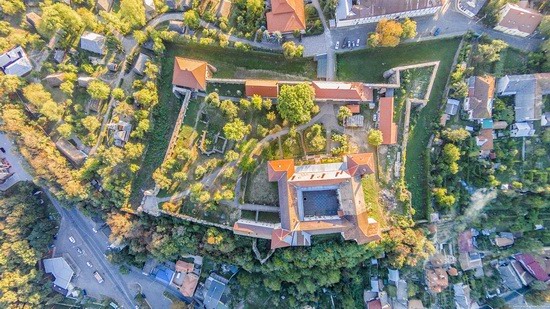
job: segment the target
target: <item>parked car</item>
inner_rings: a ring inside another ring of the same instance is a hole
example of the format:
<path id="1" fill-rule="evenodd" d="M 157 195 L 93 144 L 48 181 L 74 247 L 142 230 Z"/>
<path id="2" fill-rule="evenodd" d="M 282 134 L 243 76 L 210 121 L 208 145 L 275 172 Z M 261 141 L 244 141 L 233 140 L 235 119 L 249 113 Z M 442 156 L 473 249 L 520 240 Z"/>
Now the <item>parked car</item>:
<path id="1" fill-rule="evenodd" d="M 347 37 L 343 39 L 342 44 L 342 48 L 346 48 L 347 46 L 347 41 L 348 43 Z"/>
<path id="2" fill-rule="evenodd" d="M 378 119 L 378 113 L 374 113 L 373 116 L 373 120 L 375 123 Z"/>
<path id="3" fill-rule="evenodd" d="M 0 151 L 3 153 L 6 153 L 5 149 L 2 147 L 0 147 Z"/>
<path id="4" fill-rule="evenodd" d="M 71 236 L 69 238 L 70 242 L 74 244 L 76 242 L 74 238 Z"/>
<path id="5" fill-rule="evenodd" d="M 335 45 L 335 50 L 338 50 L 339 48 L 340 43 L 338 40 Z"/>
<path id="6" fill-rule="evenodd" d="M 433 34 L 434 36 L 438 36 L 440 33 L 440 28 L 436 28 Z"/>
<path id="7" fill-rule="evenodd" d="M 98 282 L 99 283 L 100 283 L 104 282 L 103 278 L 100 275 L 96 270 L 93 274 L 94 274 L 94 276 Z"/>
<path id="8" fill-rule="evenodd" d="M 356 44 L 356 46 L 359 46 L 360 42 L 360 39 L 357 39 Z"/>
<path id="9" fill-rule="evenodd" d="M 87 261 L 89 262 L 86 262 L 87 266 L 91 268 L 94 266 L 90 263 L 92 262 Z"/>
<path id="10" fill-rule="evenodd" d="M 97 233 L 97 230 L 93 227 L 92 229 L 94 233 Z"/>
<path id="11" fill-rule="evenodd" d="M 81 248 L 77 247 L 76 250 L 79 254 L 82 254 L 83 252 Z"/>

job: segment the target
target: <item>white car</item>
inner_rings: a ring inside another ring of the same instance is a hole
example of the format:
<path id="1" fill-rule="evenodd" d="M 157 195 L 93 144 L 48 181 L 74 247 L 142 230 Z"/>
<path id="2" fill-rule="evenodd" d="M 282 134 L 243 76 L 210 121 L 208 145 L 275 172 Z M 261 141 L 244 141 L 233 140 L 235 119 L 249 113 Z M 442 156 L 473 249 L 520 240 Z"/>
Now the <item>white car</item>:
<path id="1" fill-rule="evenodd" d="M 357 48 L 358 47 L 360 43 L 360 39 L 357 39 L 356 44 Z"/>
<path id="2" fill-rule="evenodd" d="M 91 268 L 94 266 L 88 261 L 87 263 L 86 261 L 87 266 Z"/>
<path id="3" fill-rule="evenodd" d="M 338 40 L 335 45 L 335 50 L 338 50 L 339 48 L 340 43 Z"/>
<path id="4" fill-rule="evenodd" d="M 94 228 L 92 228 L 93 232 L 96 233 L 97 233 L 97 230 Z"/>
<path id="5" fill-rule="evenodd" d="M 69 238 L 70 242 L 74 244 L 76 242 L 74 238 L 71 236 Z"/>
<path id="6" fill-rule="evenodd" d="M 373 120 L 375 123 L 378 119 L 378 115 L 379 114 L 375 113 L 373 115 Z"/>

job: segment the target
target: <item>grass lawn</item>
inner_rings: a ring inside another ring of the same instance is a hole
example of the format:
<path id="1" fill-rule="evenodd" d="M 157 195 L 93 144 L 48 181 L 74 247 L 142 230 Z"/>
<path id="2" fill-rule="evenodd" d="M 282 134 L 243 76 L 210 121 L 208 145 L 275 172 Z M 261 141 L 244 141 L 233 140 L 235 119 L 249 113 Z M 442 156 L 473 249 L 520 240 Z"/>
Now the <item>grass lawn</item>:
<path id="1" fill-rule="evenodd" d="M 259 204 L 273 206 L 279 206 L 278 187 L 276 182 L 269 182 L 267 174 L 267 162 L 264 161 L 256 167 L 253 173 L 249 174 L 247 181 L 247 185 L 245 195 L 245 202 L 255 204 Z"/>
<path id="2" fill-rule="evenodd" d="M 446 39 L 404 44 L 394 48 L 379 48 L 360 50 L 337 55 L 337 65 L 338 79 L 346 81 L 380 82 L 384 82 L 383 73 L 389 69 L 398 66 L 409 65 L 440 60 L 444 64 L 452 61 L 460 40 L 459 38 Z M 440 72 L 438 72 L 438 78 L 442 77 L 440 65 Z"/>
<path id="3" fill-rule="evenodd" d="M 152 116 L 151 131 L 149 132 L 146 153 L 140 168 L 133 182 L 130 202 L 133 206 L 137 207 L 141 200 L 142 196 L 142 190 L 151 189 L 154 187 L 154 182 L 151 176 L 156 169 L 160 166 L 164 158 L 172 132 L 178 116 L 182 103 L 180 99 L 176 98 L 172 92 L 172 83 L 171 85 L 173 66 L 173 59 L 165 57 L 162 60 L 162 67 L 158 84 L 159 102 L 152 110 Z M 190 102 L 190 106 L 194 103 Z"/>
<path id="4" fill-rule="evenodd" d="M 375 219 L 379 223 L 382 228 L 386 227 L 386 222 L 384 214 L 383 205 L 380 204 L 379 199 L 379 187 L 374 174 L 370 174 L 363 177 L 362 182 L 362 186 L 364 194 L 365 203 L 369 212 L 369 216 Z"/>
<path id="5" fill-rule="evenodd" d="M 405 178 L 408 188 L 412 194 L 412 206 L 416 211 L 415 218 L 423 218 L 427 215 L 428 198 L 429 194 L 428 181 L 429 166 L 427 166 L 427 157 L 428 153 L 425 150 L 430 137 L 433 132 L 432 126 L 438 118 L 444 90 L 447 79 L 451 71 L 452 62 L 461 39 L 452 39 L 425 43 L 436 43 L 431 48 L 432 52 L 436 53 L 431 55 L 438 58 L 427 58 L 426 61 L 440 60 L 440 64 L 429 99 L 428 104 L 418 113 L 414 127 L 411 127 L 407 149 L 406 166 Z M 442 46 L 441 42 L 445 42 Z"/>
<path id="6" fill-rule="evenodd" d="M 170 72 L 170 81 L 173 68 L 174 57 L 178 56 L 207 61 L 210 64 L 217 68 L 217 72 L 213 74 L 215 78 L 265 78 L 314 79 L 316 76 L 316 65 L 312 58 L 285 59 L 281 54 L 277 54 L 265 52 L 253 51 L 246 52 L 231 48 L 224 48 L 213 46 L 207 46 L 191 43 L 185 44 L 167 44 L 164 59 L 166 71 Z"/>

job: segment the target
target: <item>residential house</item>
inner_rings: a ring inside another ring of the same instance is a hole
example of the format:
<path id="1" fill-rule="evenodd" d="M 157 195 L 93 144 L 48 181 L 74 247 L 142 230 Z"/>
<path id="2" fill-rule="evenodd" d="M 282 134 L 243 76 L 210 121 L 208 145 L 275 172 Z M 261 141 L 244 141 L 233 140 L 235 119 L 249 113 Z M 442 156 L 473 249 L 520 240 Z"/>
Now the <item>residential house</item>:
<path id="1" fill-rule="evenodd" d="M 129 139 L 132 128 L 131 124 L 124 121 L 119 121 L 118 123 L 114 123 L 110 124 L 107 126 L 109 130 L 113 131 L 113 133 L 114 145 L 118 147 L 124 147 L 124 146 Z"/>
<path id="2" fill-rule="evenodd" d="M 297 31 L 304 32 L 306 27 L 305 5 L 303 0 L 271 0 L 271 11 L 266 13 L 267 25 L 267 30 L 272 33 L 274 32 L 287 33 Z"/>
<path id="3" fill-rule="evenodd" d="M 173 277 L 172 284 L 174 284 L 184 296 L 189 298 L 193 297 L 193 295 L 198 284 L 199 278 L 199 274 L 194 272 L 194 264 L 178 260 L 175 265 L 175 276 Z"/>
<path id="4" fill-rule="evenodd" d="M 178 32 L 176 33 L 183 34 L 185 31 L 185 26 L 183 22 L 174 20 L 170 20 L 168 26 L 168 30 L 171 31 Z"/>
<path id="5" fill-rule="evenodd" d="M 161 266 L 158 266 L 154 269 L 152 274 L 155 276 L 155 280 L 156 280 L 166 285 L 167 285 L 171 284 L 175 274 L 174 270 L 171 269 L 163 265 L 159 265 Z"/>
<path id="6" fill-rule="evenodd" d="M 444 268 L 440 267 L 435 267 L 431 268 L 426 268 L 425 271 L 426 284 L 428 288 L 431 293 L 439 293 L 446 289 L 449 284 L 448 275 Z"/>
<path id="7" fill-rule="evenodd" d="M 226 287 L 228 280 L 214 273 L 208 277 L 200 291 L 200 294 L 198 291 L 196 296 L 203 304 L 205 309 L 221 309 L 228 308 L 227 304 L 229 300 L 228 294 L 228 290 Z"/>
<path id="8" fill-rule="evenodd" d="M 355 102 L 363 102 L 372 101 L 373 97 L 373 92 L 372 88 L 364 86 L 364 84 L 359 82 L 355 83 L 326 81 L 313 81 L 311 85 L 312 85 L 315 95 L 315 99 L 319 101 L 332 101 Z"/>
<path id="9" fill-rule="evenodd" d="M 399 270 L 395 269 L 388 269 L 388 282 L 391 284 L 397 285 L 400 279 L 399 276 Z"/>
<path id="10" fill-rule="evenodd" d="M 451 116 L 453 116 L 457 114 L 459 107 L 460 101 L 459 101 L 455 99 L 447 99 L 447 105 L 446 103 L 445 113 Z"/>
<path id="11" fill-rule="evenodd" d="M 495 245 L 501 248 L 504 248 L 512 246 L 514 243 L 514 237 L 512 233 L 505 232 L 501 232 L 498 237 L 495 237 Z"/>
<path id="12" fill-rule="evenodd" d="M 511 260 L 510 264 L 519 278 L 523 285 L 527 286 L 528 285 L 536 279 L 528 272 L 525 269 L 521 264 L 520 262 L 516 260 Z"/>
<path id="13" fill-rule="evenodd" d="M 34 12 L 31 12 L 25 15 L 27 23 L 31 26 L 36 30 L 38 30 L 38 27 L 42 20 L 42 19 L 38 14 Z"/>
<path id="14" fill-rule="evenodd" d="M 105 12 L 110 12 L 111 8 L 112 8 L 113 0 L 97 0 L 96 5 L 97 9 L 100 10 L 107 11 Z"/>
<path id="15" fill-rule="evenodd" d="M 479 156 L 485 158 L 490 156 L 494 149 L 494 144 L 493 142 L 494 138 L 493 133 L 493 129 L 481 129 L 476 137 L 475 136 L 477 146 L 480 147 L 480 152 Z"/>
<path id="16" fill-rule="evenodd" d="M 21 46 L 18 46 L 0 55 L 0 69 L 4 74 L 9 75 L 13 75 L 21 77 L 27 74 L 32 71 L 33 67 L 27 55 Z"/>
<path id="17" fill-rule="evenodd" d="M 467 252 L 463 252 L 459 254 L 459 258 L 458 258 L 460 266 L 461 266 L 462 270 L 466 271 L 469 270 L 474 270 L 482 269 L 482 259 L 480 254 L 476 252 L 472 252 L 466 253 Z"/>
<path id="18" fill-rule="evenodd" d="M 364 125 L 364 116 L 362 115 L 357 115 L 357 114 L 345 118 L 344 121 L 344 126 L 348 128 L 350 127 L 352 128 L 356 128 L 363 127 Z"/>
<path id="19" fill-rule="evenodd" d="M 345 106 L 350 110 L 350 112 L 353 114 L 359 114 L 360 112 L 360 105 L 356 104 L 350 104 Z"/>
<path id="20" fill-rule="evenodd" d="M 0 185 L 5 183 L 10 177 L 14 175 L 14 173 L 9 171 L 9 167 L 5 167 L 4 166 L 0 167 Z"/>
<path id="21" fill-rule="evenodd" d="M 495 79 L 491 76 L 488 75 L 484 76 L 473 76 L 468 79 L 468 94 L 464 101 L 463 108 L 468 114 L 468 119 L 481 122 L 484 119 L 490 119 L 492 116 L 492 111 L 495 88 Z"/>
<path id="22" fill-rule="evenodd" d="M 176 57 L 174 63 L 173 78 L 172 83 L 175 91 L 179 88 L 184 88 L 193 91 L 205 91 L 206 89 L 207 79 L 212 76 L 212 67 L 207 62 L 185 58 Z"/>
<path id="23" fill-rule="evenodd" d="M 81 87 L 87 88 L 90 82 L 96 79 L 94 77 L 80 76 L 77 80 L 77 84 Z"/>
<path id="24" fill-rule="evenodd" d="M 231 11 L 232 5 L 232 1 L 230 0 L 221 0 L 221 2 L 218 8 L 216 15 L 218 18 L 222 17 L 229 18 Z"/>
<path id="25" fill-rule="evenodd" d="M 233 229 L 235 234 L 261 238 L 271 239 L 271 249 L 293 246 L 311 246 L 311 235 L 339 233 L 347 240 L 354 240 L 359 244 L 363 244 L 381 239 L 379 223 L 370 217 L 366 207 L 360 181 L 362 175 L 373 173 L 375 168 L 373 153 L 362 153 L 344 156 L 343 162 L 337 163 L 295 166 L 293 159 L 268 161 L 268 180 L 272 182 L 277 181 L 278 185 L 281 222 L 277 224 L 263 223 L 241 219 L 235 223 Z"/>
<path id="26" fill-rule="evenodd" d="M 88 156 L 82 151 L 77 148 L 74 144 L 62 138 L 60 138 L 55 144 L 57 149 L 71 162 L 73 166 L 78 167 L 82 165 Z"/>
<path id="27" fill-rule="evenodd" d="M 43 262 L 44 268 L 44 272 L 48 274 L 52 274 L 54 278 L 53 285 L 54 283 L 54 290 L 66 296 L 68 295 L 73 288 L 71 281 L 74 274 L 74 270 L 72 268 L 63 257 L 55 257 L 57 258 L 44 259 Z"/>
<path id="28" fill-rule="evenodd" d="M 317 64 L 317 79 L 322 80 L 327 80 L 327 55 L 328 54 L 324 53 L 322 54 L 318 54 L 314 56 L 314 60 Z"/>
<path id="29" fill-rule="evenodd" d="M 533 33 L 543 19 L 543 15 L 535 10 L 528 8 L 528 1 L 520 1 L 518 4 L 508 3 L 501 8 L 499 15 L 498 13 L 499 19 L 494 29 L 511 35 L 526 37 Z"/>
<path id="30" fill-rule="evenodd" d="M 146 63 L 150 61 L 151 59 L 149 56 L 142 53 L 140 53 L 133 68 L 133 70 L 136 74 L 140 75 L 144 75 L 144 71 L 146 67 Z"/>
<path id="31" fill-rule="evenodd" d="M 278 94 L 278 81 L 274 80 L 245 80 L 245 93 L 248 98 L 254 95 L 259 95 L 263 98 L 277 98 Z"/>
<path id="32" fill-rule="evenodd" d="M 364 0 L 360 1 L 344 0 L 339 0 L 336 10 L 336 19 L 333 24 L 337 27 L 353 26 L 361 24 L 375 23 L 383 19 L 396 19 L 409 17 L 409 18 L 421 16 L 432 15 L 439 11 L 446 1 L 444 0 L 411 0 L 407 1 L 397 0 Z"/>
<path id="33" fill-rule="evenodd" d="M 534 257 L 530 254 L 517 254 L 513 256 L 515 260 L 519 262 L 524 269 L 537 280 L 545 282 L 550 283 L 550 276 L 546 271 Z"/>
<path id="34" fill-rule="evenodd" d="M 541 120 L 543 105 L 543 96 L 550 94 L 550 73 L 542 73 L 538 74 L 516 75 L 506 75 L 498 80 L 497 93 L 500 96 L 514 96 L 514 105 L 516 126 L 513 125 L 511 135 L 516 137 L 529 136 L 535 132 L 532 122 Z M 529 129 L 524 125 L 519 125 L 519 123 L 529 123 L 533 130 Z"/>
<path id="35" fill-rule="evenodd" d="M 65 51 L 58 49 L 56 49 L 54 53 L 54 57 L 53 57 L 55 62 L 59 64 L 62 63 L 65 58 Z"/>
<path id="36" fill-rule="evenodd" d="M 103 55 L 106 53 L 106 40 L 105 36 L 96 33 L 90 32 L 85 32 L 81 37 L 80 44 L 80 48 L 82 49 L 96 54 Z"/>
<path id="37" fill-rule="evenodd" d="M 165 2 L 169 9 L 172 10 L 181 10 L 182 8 L 183 0 L 166 0 Z"/>
<path id="38" fill-rule="evenodd" d="M 469 286 L 462 283 L 458 283 L 453 285 L 454 295 L 455 304 L 457 309 L 473 309 L 478 308 L 480 307 L 476 303 L 471 300 L 470 294 L 471 290 Z"/>
<path id="39" fill-rule="evenodd" d="M 59 73 L 57 73 L 51 74 L 45 77 L 44 80 L 50 87 L 58 87 L 64 82 L 65 78 L 65 73 L 61 72 Z"/>
<path id="40" fill-rule="evenodd" d="M 526 122 L 520 122 L 518 123 L 514 123 L 510 128 L 510 136 L 513 137 L 529 137 L 534 136 L 536 132 L 534 127 L 532 123 Z"/>
<path id="41" fill-rule="evenodd" d="M 417 299 L 410 299 L 408 302 L 408 309 L 423 309 L 425 308 L 421 300 Z"/>
<path id="42" fill-rule="evenodd" d="M 154 1 L 155 0 L 143 0 L 144 8 L 145 6 L 145 11 L 147 18 L 148 19 L 152 18 L 156 11 L 156 7 Z"/>
<path id="43" fill-rule="evenodd" d="M 382 144 L 386 145 L 397 144 L 397 126 L 394 122 L 393 118 L 394 104 L 394 100 L 393 96 L 391 97 L 381 97 L 379 100 L 379 129 L 382 133 L 383 140 Z"/>
<path id="44" fill-rule="evenodd" d="M 505 263 L 498 266 L 497 269 L 499 273 L 502 280 L 504 286 L 511 290 L 517 290 L 522 288 L 523 284 L 520 278 L 514 269 L 511 263 L 507 262 L 505 262 Z"/>

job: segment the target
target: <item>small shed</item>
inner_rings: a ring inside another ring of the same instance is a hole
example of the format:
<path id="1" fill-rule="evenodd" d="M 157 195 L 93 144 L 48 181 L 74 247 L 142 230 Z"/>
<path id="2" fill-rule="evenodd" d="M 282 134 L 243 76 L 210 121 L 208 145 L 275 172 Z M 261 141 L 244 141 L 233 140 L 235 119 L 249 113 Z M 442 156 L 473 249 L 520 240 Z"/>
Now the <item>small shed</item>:
<path id="1" fill-rule="evenodd" d="M 346 105 L 346 107 L 350 110 L 352 114 L 356 114 L 360 113 L 360 105 L 356 104 L 349 104 L 351 105 Z"/>
<path id="2" fill-rule="evenodd" d="M 39 25 L 42 20 L 42 19 L 37 13 L 33 12 L 26 14 L 26 19 L 27 23 L 32 26 L 35 30 L 37 30 Z"/>
<path id="3" fill-rule="evenodd" d="M 168 30 L 170 31 L 174 31 L 178 33 L 182 34 L 185 32 L 184 23 L 180 21 L 171 20 L 170 22 L 169 20 Z"/>
<path id="4" fill-rule="evenodd" d="M 454 99 L 448 99 L 447 102 L 445 110 L 445 113 L 452 116 L 456 115 L 459 107 L 460 102 L 458 100 Z"/>
<path id="5" fill-rule="evenodd" d="M 55 62 L 59 64 L 62 63 L 65 57 L 65 51 L 58 49 L 56 49 L 54 53 L 54 57 L 53 57 Z"/>
<path id="6" fill-rule="evenodd" d="M 106 40 L 105 36 L 96 33 L 90 32 L 86 32 L 81 36 L 80 47 L 81 49 L 97 54 L 101 55 L 105 55 L 106 45 Z"/>
<path id="7" fill-rule="evenodd" d="M 51 74 L 45 77 L 44 80 L 49 86 L 54 87 L 58 87 L 64 82 L 65 78 L 65 73 L 61 72 L 59 73 L 57 73 Z"/>
<path id="8" fill-rule="evenodd" d="M 92 77 L 82 76 L 80 77 L 78 77 L 77 82 L 80 87 L 84 87 L 87 88 L 90 82 L 96 79 Z"/>
<path id="9" fill-rule="evenodd" d="M 151 58 L 148 56 L 142 53 L 140 53 L 138 57 L 134 66 L 133 70 L 136 74 L 143 75 L 144 75 L 145 65 Z"/>

